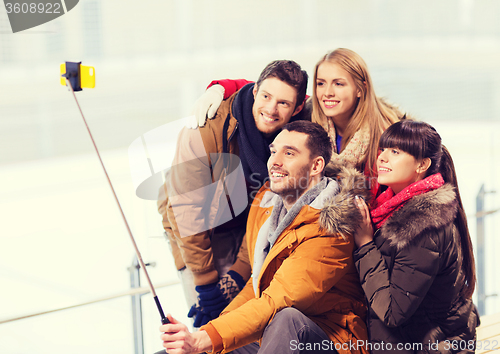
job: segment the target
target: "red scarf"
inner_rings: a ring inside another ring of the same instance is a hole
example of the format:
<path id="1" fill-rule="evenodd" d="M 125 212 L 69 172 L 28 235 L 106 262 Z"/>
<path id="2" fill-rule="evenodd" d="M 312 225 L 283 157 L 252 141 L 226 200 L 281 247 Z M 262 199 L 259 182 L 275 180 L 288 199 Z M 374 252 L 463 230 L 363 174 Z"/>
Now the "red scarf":
<path id="1" fill-rule="evenodd" d="M 405 203 L 415 196 L 434 190 L 440 187 L 445 183 L 440 173 L 438 173 L 427 177 L 424 179 L 411 184 L 397 194 L 395 195 L 391 188 L 389 188 L 376 199 L 370 213 L 372 220 L 378 230 L 391 216 L 394 212 L 404 206 Z"/>

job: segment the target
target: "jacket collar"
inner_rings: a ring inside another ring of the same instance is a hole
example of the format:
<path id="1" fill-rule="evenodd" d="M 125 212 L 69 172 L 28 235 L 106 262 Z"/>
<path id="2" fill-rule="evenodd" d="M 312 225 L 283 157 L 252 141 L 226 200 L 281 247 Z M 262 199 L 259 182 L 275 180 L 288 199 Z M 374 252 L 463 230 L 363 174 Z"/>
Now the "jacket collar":
<path id="1" fill-rule="evenodd" d="M 323 177 L 319 183 L 301 196 L 289 211 L 285 213 L 283 202 L 280 196 L 268 190 L 264 194 L 259 204 L 261 208 L 272 209 L 270 216 L 259 229 L 254 249 L 253 270 L 253 284 L 255 294 L 259 294 L 260 277 L 262 276 L 262 270 L 266 268 L 275 255 L 279 253 L 286 245 L 276 241 L 285 237 L 287 229 L 294 229 L 305 223 L 317 221 L 318 211 L 310 213 L 304 211 L 304 207 L 316 210 L 320 210 L 328 199 L 337 193 L 339 188 L 337 182 L 331 178 Z M 316 235 L 310 235 L 312 238 Z"/>
<path id="2" fill-rule="evenodd" d="M 380 229 L 379 236 L 389 240 L 391 246 L 399 250 L 416 241 L 426 232 L 433 229 L 439 229 L 453 222 L 457 213 L 458 203 L 454 187 L 450 184 L 446 184 L 435 190 L 414 197 L 410 200 L 400 209 L 396 211 Z"/>
<path id="3" fill-rule="evenodd" d="M 327 167 L 326 174 L 335 178 L 339 184 L 340 191 L 330 199 L 325 205 L 321 211 L 319 220 L 320 226 L 330 234 L 353 235 L 362 219 L 361 215 L 357 207 L 354 199 L 356 195 L 360 196 L 368 203 L 371 198 L 370 188 L 366 177 L 356 169 L 330 164 Z"/>
<path id="4" fill-rule="evenodd" d="M 273 198 L 274 203 L 272 212 L 270 218 L 270 234 L 268 237 L 272 246 L 280 234 L 288 227 L 293 224 L 299 214 L 304 206 L 309 206 L 315 209 L 321 209 L 325 204 L 325 200 L 329 199 L 338 192 L 338 183 L 331 178 L 323 177 L 319 183 L 303 194 L 289 210 L 285 211 L 284 205 L 281 198 Z M 299 223 L 303 222 L 301 217 Z M 280 214 L 285 214 L 284 216 L 280 216 Z"/>

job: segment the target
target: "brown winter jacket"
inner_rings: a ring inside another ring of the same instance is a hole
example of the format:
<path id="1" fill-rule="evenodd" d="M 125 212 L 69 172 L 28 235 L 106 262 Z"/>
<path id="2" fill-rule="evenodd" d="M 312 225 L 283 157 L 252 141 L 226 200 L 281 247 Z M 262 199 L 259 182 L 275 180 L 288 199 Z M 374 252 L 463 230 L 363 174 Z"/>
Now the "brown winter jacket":
<path id="1" fill-rule="evenodd" d="M 358 249 L 354 255 L 362 286 L 369 303 L 369 313 L 367 321 L 373 352 L 430 353 L 472 352 L 475 336 L 475 329 L 479 321 L 477 313 L 471 299 L 464 299 L 460 293 L 464 286 L 465 279 L 461 269 L 462 255 L 458 230 L 454 223 L 458 204 L 454 189 L 449 183 L 435 190 L 413 197 L 402 208 L 398 209 L 374 235 L 374 240 Z"/>
<path id="2" fill-rule="evenodd" d="M 364 302 L 364 296 L 360 287 L 352 256 L 354 248 L 353 233 L 360 221 L 361 216 L 354 203 L 354 195 L 360 195 L 368 199 L 369 192 L 365 185 L 363 175 L 353 169 L 343 168 L 339 176 L 339 191 L 335 181 L 331 180 L 326 188 L 310 203 L 301 207 L 299 213 L 281 233 L 270 250 L 259 273 L 255 291 L 252 277 L 241 292 L 229 305 L 220 316 L 201 329 L 207 331 L 212 341 L 214 353 L 227 352 L 262 338 L 263 331 L 281 309 L 288 307 L 295 307 L 319 325 L 331 339 L 339 353 L 351 353 L 366 352 L 363 346 L 356 343 L 366 343 L 367 335 L 364 319 L 366 310 Z M 247 240 L 250 259 L 254 261 L 254 252 L 259 233 L 268 233 L 269 219 L 278 196 L 270 192 L 266 184 L 255 198 L 250 210 L 247 227 Z"/>
<path id="3" fill-rule="evenodd" d="M 228 171 L 222 167 L 223 155 L 229 157 L 228 166 L 237 166 L 239 162 L 238 156 L 239 152 L 237 140 L 234 134 L 238 124 L 232 113 L 232 106 L 236 93 L 221 104 L 214 119 L 208 120 L 205 126 L 197 129 L 190 129 L 184 128 L 179 134 L 173 166 L 166 178 L 166 183 L 160 190 L 158 202 L 158 210 L 162 217 L 163 227 L 170 241 L 176 267 L 180 270 L 186 266 L 193 272 L 195 285 L 204 285 L 216 282 L 220 278 L 214 266 L 211 244 L 211 233 L 214 232 L 246 227 L 246 212 L 220 226 L 200 232 L 190 232 L 194 223 L 201 223 L 221 217 L 217 213 L 222 209 L 221 205 L 227 202 L 221 182 Z M 250 275 L 250 268 L 245 241 L 235 263 L 231 269 L 236 271 L 246 280 Z M 203 188 L 217 181 L 219 182 L 217 189 L 218 199 L 212 195 L 208 196 L 202 192 Z M 175 204 L 176 218 L 172 204 Z M 234 169 L 230 167 L 229 172 Z"/>

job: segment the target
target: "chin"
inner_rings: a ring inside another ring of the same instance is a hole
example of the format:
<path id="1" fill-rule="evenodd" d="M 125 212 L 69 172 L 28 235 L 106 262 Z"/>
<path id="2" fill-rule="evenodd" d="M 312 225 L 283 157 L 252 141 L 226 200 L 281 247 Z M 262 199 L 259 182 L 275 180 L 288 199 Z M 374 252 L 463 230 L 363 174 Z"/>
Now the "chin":
<path id="1" fill-rule="evenodd" d="M 280 193 L 280 189 L 275 186 L 273 186 L 272 182 L 270 185 L 270 191 L 276 194 L 279 194 Z"/>

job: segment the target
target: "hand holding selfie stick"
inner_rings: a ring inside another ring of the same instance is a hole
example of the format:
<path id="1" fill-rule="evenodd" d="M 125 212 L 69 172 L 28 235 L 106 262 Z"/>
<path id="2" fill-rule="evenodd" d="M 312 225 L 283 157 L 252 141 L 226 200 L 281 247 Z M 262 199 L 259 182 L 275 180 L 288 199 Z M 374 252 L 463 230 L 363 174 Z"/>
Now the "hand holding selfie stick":
<path id="1" fill-rule="evenodd" d="M 95 73 L 94 68 L 81 66 L 80 63 L 65 62 L 67 64 L 61 64 L 61 76 L 65 78 L 65 80 L 61 79 L 61 83 L 67 86 L 72 93 L 90 137 L 114 197 L 119 209 L 129 235 L 138 258 L 140 265 L 143 270 L 153 297 L 161 317 L 162 324 L 168 324 L 169 320 L 166 318 L 142 258 L 134 238 L 119 201 L 106 169 L 103 162 L 88 125 L 75 95 L 75 91 L 81 91 L 83 87 L 93 88 L 95 85 Z"/>

